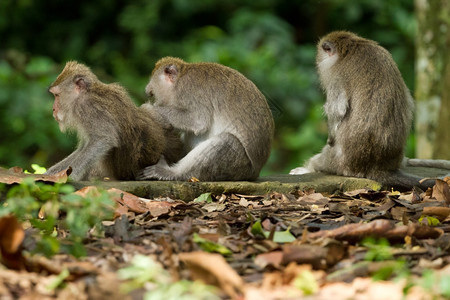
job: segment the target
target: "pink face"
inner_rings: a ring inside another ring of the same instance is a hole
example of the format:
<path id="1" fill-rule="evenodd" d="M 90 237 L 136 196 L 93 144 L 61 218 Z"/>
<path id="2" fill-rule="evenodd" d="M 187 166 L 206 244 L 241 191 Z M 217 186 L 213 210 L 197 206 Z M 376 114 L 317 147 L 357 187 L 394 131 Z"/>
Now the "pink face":
<path id="1" fill-rule="evenodd" d="M 53 106 L 53 117 L 54 117 L 56 121 L 60 122 L 61 121 L 58 116 L 59 110 L 60 93 L 61 91 L 59 87 L 60 86 L 55 86 L 51 88 L 48 91 L 54 95 L 55 99 Z"/>
<path id="2" fill-rule="evenodd" d="M 325 41 L 324 41 L 321 46 L 322 50 L 330 56 L 330 57 L 334 55 L 336 51 L 335 50 L 334 46 L 331 42 Z"/>
<path id="3" fill-rule="evenodd" d="M 328 41 L 324 41 L 319 44 L 319 48 L 317 53 L 316 62 L 320 73 L 321 72 L 325 72 L 329 70 L 336 62 L 337 61 L 339 56 L 333 43 Z"/>

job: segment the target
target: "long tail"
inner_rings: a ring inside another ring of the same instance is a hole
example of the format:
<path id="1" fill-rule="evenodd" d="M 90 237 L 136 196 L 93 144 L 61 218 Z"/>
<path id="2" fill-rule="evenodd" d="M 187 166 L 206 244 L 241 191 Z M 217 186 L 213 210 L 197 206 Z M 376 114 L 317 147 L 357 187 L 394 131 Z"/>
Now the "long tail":
<path id="1" fill-rule="evenodd" d="M 450 171 L 450 161 L 448 160 L 443 160 L 423 159 L 413 159 L 405 158 L 404 162 L 406 166 L 419 167 L 428 167 L 432 168 L 449 169 Z"/>
<path id="2" fill-rule="evenodd" d="M 425 191 L 428 187 L 433 187 L 435 183 L 435 180 L 431 179 L 426 180 L 421 183 L 420 182 L 423 178 L 418 176 L 403 172 L 399 170 L 394 172 L 387 172 L 378 177 L 373 179 L 380 181 L 383 185 L 383 187 L 388 189 L 393 188 L 400 191 L 407 191 L 411 190 L 415 186 L 420 188 Z"/>

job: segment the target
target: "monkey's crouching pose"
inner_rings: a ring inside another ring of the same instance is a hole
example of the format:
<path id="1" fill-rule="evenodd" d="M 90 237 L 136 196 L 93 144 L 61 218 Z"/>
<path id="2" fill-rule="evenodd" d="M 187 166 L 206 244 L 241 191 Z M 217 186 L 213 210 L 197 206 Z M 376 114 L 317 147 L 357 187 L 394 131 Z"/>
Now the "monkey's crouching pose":
<path id="1" fill-rule="evenodd" d="M 65 159 L 48 169 L 47 174 L 54 174 L 71 166 L 72 170 L 71 178 L 75 180 L 85 180 L 105 177 L 121 180 L 133 180 L 142 168 L 156 163 L 161 155 L 171 145 L 166 145 L 163 129 L 146 111 L 137 107 L 130 98 L 124 88 L 117 84 L 106 84 L 99 81 L 89 68 L 82 64 L 72 61 L 67 63 L 63 71 L 52 84 L 49 90 L 55 97 L 53 108 L 53 116 L 58 121 L 61 131 L 74 130 L 78 133 L 79 144 L 76 150 Z"/>
<path id="2" fill-rule="evenodd" d="M 365 177 L 379 181 L 386 186 L 408 189 L 415 185 L 420 186 L 418 177 L 400 172 L 399 168 L 403 159 L 404 148 L 411 124 L 413 113 L 413 100 L 391 55 L 374 41 L 368 40 L 349 32 L 338 31 L 330 33 L 319 41 L 316 63 L 321 83 L 327 98 L 324 109 L 328 119 L 328 141 L 321 153 L 314 156 L 304 165 L 308 172 L 316 171 L 347 176 Z M 291 174 L 298 174 L 304 172 L 304 167 L 291 170 Z"/>
<path id="3" fill-rule="evenodd" d="M 180 59 L 167 57 L 157 62 L 146 90 L 147 95 L 154 99 L 154 103 L 143 104 L 150 111 L 155 111 L 166 123 L 183 132 L 185 145 L 188 153 L 178 163 L 170 165 L 162 158 L 157 164 L 144 169 L 139 179 L 186 180 L 195 177 L 203 181 L 236 180 L 254 180 L 269 157 L 274 128 L 273 118 L 265 98 L 253 83 L 237 71 L 219 64 L 211 63 L 187 63 Z"/>

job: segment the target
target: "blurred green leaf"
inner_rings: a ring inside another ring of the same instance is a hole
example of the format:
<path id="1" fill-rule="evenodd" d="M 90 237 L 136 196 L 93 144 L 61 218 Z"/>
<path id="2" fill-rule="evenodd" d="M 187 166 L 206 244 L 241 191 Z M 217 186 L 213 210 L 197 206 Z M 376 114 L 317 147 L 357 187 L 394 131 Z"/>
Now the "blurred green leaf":
<path id="1" fill-rule="evenodd" d="M 193 202 L 196 203 L 200 203 L 204 202 L 207 203 L 211 203 L 212 201 L 211 193 L 204 193 L 202 194 L 196 198 L 195 198 Z"/>
<path id="2" fill-rule="evenodd" d="M 217 243 L 215 243 L 207 239 L 200 237 L 198 234 L 194 233 L 193 236 L 193 242 L 195 242 L 201 248 L 205 251 L 208 252 L 214 252 L 218 253 L 222 255 L 230 255 L 232 254 L 231 250 L 230 250 L 226 247 Z"/>

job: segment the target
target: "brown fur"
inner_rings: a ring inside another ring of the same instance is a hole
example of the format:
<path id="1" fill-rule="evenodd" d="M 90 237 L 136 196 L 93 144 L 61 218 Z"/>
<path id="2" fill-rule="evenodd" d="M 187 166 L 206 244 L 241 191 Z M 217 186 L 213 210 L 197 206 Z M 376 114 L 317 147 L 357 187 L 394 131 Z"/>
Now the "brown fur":
<path id="1" fill-rule="evenodd" d="M 61 130 L 72 130 L 78 132 L 79 144 L 76 151 L 60 162 L 48 169 L 47 174 L 53 174 L 71 166 L 73 170 L 71 177 L 75 180 L 86 180 L 95 177 L 108 177 L 121 180 L 133 180 L 142 168 L 156 163 L 167 147 L 162 127 L 149 116 L 144 110 L 140 109 L 132 102 L 125 89 L 118 84 L 106 84 L 98 80 L 88 67 L 73 61 L 67 63 L 63 71 L 52 84 L 49 91 L 55 95 L 54 114 L 59 123 Z"/>

